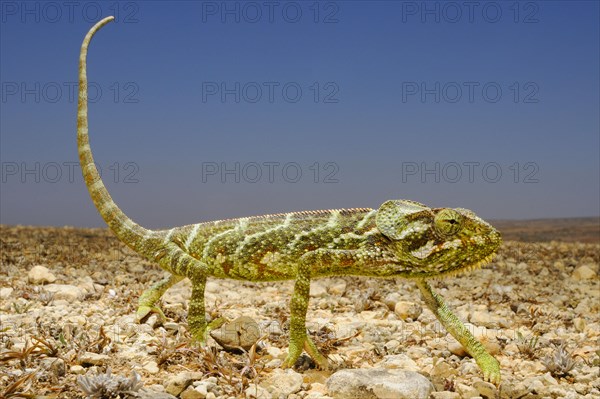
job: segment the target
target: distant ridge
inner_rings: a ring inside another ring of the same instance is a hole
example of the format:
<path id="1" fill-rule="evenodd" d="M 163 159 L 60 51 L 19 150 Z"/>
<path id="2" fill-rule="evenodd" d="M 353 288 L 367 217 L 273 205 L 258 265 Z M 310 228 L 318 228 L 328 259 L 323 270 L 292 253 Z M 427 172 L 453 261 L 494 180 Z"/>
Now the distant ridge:
<path id="1" fill-rule="evenodd" d="M 492 220 L 489 222 L 501 232 L 504 240 L 531 242 L 552 241 L 596 243 L 600 243 L 600 217 L 583 217 L 579 218 L 534 219 L 528 220 Z"/>

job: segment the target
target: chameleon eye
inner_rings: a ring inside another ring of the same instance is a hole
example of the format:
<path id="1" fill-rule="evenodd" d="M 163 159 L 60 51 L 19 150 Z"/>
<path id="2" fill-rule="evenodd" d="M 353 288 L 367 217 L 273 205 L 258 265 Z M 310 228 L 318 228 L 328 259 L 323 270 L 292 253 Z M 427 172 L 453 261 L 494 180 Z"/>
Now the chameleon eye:
<path id="1" fill-rule="evenodd" d="M 438 233 L 443 236 L 450 236 L 454 235 L 460 231 L 462 227 L 462 219 L 463 219 L 461 214 L 452 209 L 442 209 L 435 217 L 434 222 L 435 228 Z"/>

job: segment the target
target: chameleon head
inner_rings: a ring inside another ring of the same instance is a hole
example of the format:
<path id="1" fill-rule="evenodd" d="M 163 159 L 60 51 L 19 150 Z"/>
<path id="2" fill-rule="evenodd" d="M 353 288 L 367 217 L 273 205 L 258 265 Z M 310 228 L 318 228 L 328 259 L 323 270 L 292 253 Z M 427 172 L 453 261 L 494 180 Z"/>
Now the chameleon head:
<path id="1" fill-rule="evenodd" d="M 376 222 L 378 230 L 390 240 L 390 246 L 401 268 L 398 277 L 419 278 L 433 278 L 475 269 L 490 261 L 501 244 L 500 233 L 470 210 L 459 208 L 440 208 L 432 209 L 422 204 L 406 200 L 393 200 L 385 202 L 377 211 Z"/>

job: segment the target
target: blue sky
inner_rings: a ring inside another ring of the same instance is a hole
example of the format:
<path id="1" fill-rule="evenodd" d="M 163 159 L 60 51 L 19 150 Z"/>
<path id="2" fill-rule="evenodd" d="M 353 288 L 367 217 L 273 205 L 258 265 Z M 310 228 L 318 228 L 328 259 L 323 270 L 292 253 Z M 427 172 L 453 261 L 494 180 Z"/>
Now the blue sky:
<path id="1" fill-rule="evenodd" d="M 387 199 L 407 198 L 433 206 L 466 207 L 491 220 L 591 216 L 600 214 L 599 3 L 595 1 L 481 2 L 344 1 L 332 2 L 195 2 L 191 1 L 97 2 L 1 2 L 0 38 L 1 107 L 0 124 L 1 163 L 0 222 L 4 224 L 104 226 L 84 186 L 77 164 L 76 135 L 76 87 L 79 46 L 87 30 L 102 17 L 116 14 L 118 20 L 101 30 L 90 47 L 87 72 L 95 90 L 90 108 L 90 133 L 93 152 L 113 199 L 129 216 L 146 227 L 165 227 L 215 219 L 309 209 L 377 207 Z"/>

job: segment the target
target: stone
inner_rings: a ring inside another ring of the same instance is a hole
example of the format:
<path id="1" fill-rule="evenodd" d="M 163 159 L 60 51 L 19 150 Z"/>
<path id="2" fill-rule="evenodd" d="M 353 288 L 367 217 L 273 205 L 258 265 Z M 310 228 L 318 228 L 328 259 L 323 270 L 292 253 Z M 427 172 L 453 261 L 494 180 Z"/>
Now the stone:
<path id="1" fill-rule="evenodd" d="M 419 317 L 423 310 L 421 306 L 417 303 L 406 301 L 400 301 L 395 304 L 394 311 L 395 313 L 400 319 L 405 320 L 410 319 L 415 320 Z"/>
<path id="2" fill-rule="evenodd" d="M 554 385 L 558 385 L 558 383 L 556 379 L 548 372 L 547 372 L 540 377 L 540 380 L 547 386 Z"/>
<path id="3" fill-rule="evenodd" d="M 54 300 L 60 300 L 62 299 L 71 302 L 77 301 L 83 294 L 83 291 L 78 287 L 72 285 L 60 284 L 50 284 L 43 287 L 48 292 L 52 293 Z"/>
<path id="4" fill-rule="evenodd" d="M 326 385 L 316 382 L 310 383 L 310 387 L 309 396 L 312 395 L 316 397 L 317 396 L 323 396 L 327 395 L 327 389 Z"/>
<path id="5" fill-rule="evenodd" d="M 210 385 L 206 383 L 203 383 L 206 381 L 200 381 L 201 384 L 197 385 L 195 384 L 199 381 L 197 381 L 193 383 L 194 387 L 193 387 L 195 391 L 196 391 L 200 394 L 202 398 L 205 398 L 208 394 Z"/>
<path id="6" fill-rule="evenodd" d="M 39 284 L 52 283 L 56 280 L 56 276 L 51 273 L 49 269 L 41 265 L 37 265 L 30 269 L 28 273 L 28 279 L 30 283 L 35 284 Z"/>
<path id="7" fill-rule="evenodd" d="M 313 297 L 323 297 L 327 296 L 327 291 L 325 287 L 322 283 L 318 282 L 312 282 L 310 288 L 310 296 Z"/>
<path id="8" fill-rule="evenodd" d="M 96 365 L 94 366 L 102 365 L 110 359 L 110 356 L 103 354 L 99 354 L 91 352 L 84 352 L 84 353 L 80 355 L 79 360 L 80 364 L 83 365 Z"/>
<path id="9" fill-rule="evenodd" d="M 158 314 L 154 313 L 153 313 L 145 320 L 144 324 L 148 325 L 149 326 L 153 329 L 156 328 L 161 325 L 162 321 Z"/>
<path id="10" fill-rule="evenodd" d="M 585 319 L 581 318 L 582 317 L 578 317 L 573 319 L 573 324 L 575 328 L 578 332 L 584 332 L 586 327 L 586 324 Z"/>
<path id="11" fill-rule="evenodd" d="M 466 350 L 464 348 L 458 341 L 454 340 L 452 340 L 452 341 L 448 343 L 448 350 L 453 354 L 460 357 L 464 357 L 467 356 Z"/>
<path id="12" fill-rule="evenodd" d="M 397 292 L 393 292 L 386 295 L 387 296 L 383 299 L 383 303 L 390 309 L 388 310 L 394 310 L 396 303 L 400 301 L 401 299 L 401 295 Z"/>
<path id="13" fill-rule="evenodd" d="M 585 280 L 592 279 L 596 277 L 596 273 L 593 269 L 586 265 L 582 265 L 574 270 L 572 277 L 576 280 Z"/>
<path id="14" fill-rule="evenodd" d="M 498 317 L 486 311 L 474 311 L 471 315 L 469 321 L 473 324 L 477 326 L 481 326 L 489 328 L 496 328 L 502 325 L 503 326 L 507 324 L 504 320 L 502 320 Z"/>
<path id="15" fill-rule="evenodd" d="M 387 369 L 400 369 L 417 372 L 421 370 L 415 361 L 405 354 L 399 354 L 395 355 L 386 355 L 381 363 L 381 366 Z"/>
<path id="16" fill-rule="evenodd" d="M 197 390 L 193 387 L 189 386 L 181 393 L 180 398 L 183 399 L 205 399 L 207 393 L 202 393 Z"/>
<path id="17" fill-rule="evenodd" d="M 177 396 L 185 390 L 193 381 L 202 379 L 204 373 L 198 372 L 183 372 L 176 375 L 172 376 L 167 380 L 165 385 L 166 387 L 165 389 L 167 393 Z"/>
<path id="18" fill-rule="evenodd" d="M 434 388 L 432 383 L 426 378 L 419 373 L 396 369 L 389 370 L 381 368 L 374 368 L 372 369 L 347 369 L 339 370 L 330 377 L 327 382 L 327 387 L 330 395 L 336 399 L 352 399 L 356 398 L 371 399 L 387 398 L 402 399 L 427 399 Z"/>
<path id="19" fill-rule="evenodd" d="M 529 391 L 522 382 L 510 382 L 506 381 L 501 383 L 500 390 L 500 399 L 509 399 L 522 398 L 528 395 Z"/>
<path id="20" fill-rule="evenodd" d="M 291 369 L 277 369 L 272 372 L 267 379 L 260 384 L 261 387 L 265 389 L 274 397 L 287 397 L 292 394 L 300 391 L 303 381 L 302 375 Z"/>
<path id="21" fill-rule="evenodd" d="M 447 362 L 442 360 L 442 361 L 437 362 L 433 368 L 430 375 L 446 379 L 452 376 L 454 376 L 458 375 L 458 370 L 450 366 Z"/>
<path id="22" fill-rule="evenodd" d="M 245 398 L 250 399 L 270 399 L 273 397 L 266 388 L 263 388 L 263 387 L 256 384 L 250 384 L 244 393 L 245 393 Z"/>
<path id="23" fill-rule="evenodd" d="M 66 367 L 64 359 L 59 358 L 51 357 L 41 359 L 40 364 L 43 369 L 49 370 L 57 377 L 63 377 L 66 373 Z"/>
<path id="24" fill-rule="evenodd" d="M 177 323 L 173 322 L 166 322 L 162 325 L 165 329 L 166 330 L 174 331 L 178 331 L 180 327 L 181 326 Z"/>
<path id="25" fill-rule="evenodd" d="M 207 293 L 212 292 L 217 293 L 223 290 L 223 289 L 219 283 L 215 281 L 208 281 L 206 284 L 205 290 Z"/>
<path id="26" fill-rule="evenodd" d="M 141 390 L 137 392 L 135 397 L 141 399 L 177 399 L 176 397 L 170 394 L 164 392 L 160 392 L 146 388 L 142 388 Z"/>
<path id="27" fill-rule="evenodd" d="M 474 398 L 479 396 L 479 392 L 473 387 L 461 383 L 457 383 L 456 382 L 455 387 L 456 392 L 460 395 L 462 399 L 469 399 Z"/>
<path id="28" fill-rule="evenodd" d="M 536 394 L 540 395 L 544 395 L 547 391 L 547 390 L 543 382 L 537 379 L 533 379 L 527 387 L 530 392 Z"/>
<path id="29" fill-rule="evenodd" d="M 474 382 L 473 386 L 479 393 L 483 398 L 490 399 L 495 399 L 497 394 L 497 387 L 492 384 L 491 383 L 479 380 Z"/>
<path id="30" fill-rule="evenodd" d="M 9 298 L 12 294 L 14 290 L 12 287 L 4 287 L 0 288 L 0 299 L 5 299 Z"/>
<path id="31" fill-rule="evenodd" d="M 524 360 L 520 362 L 518 369 L 523 375 L 528 375 L 539 374 L 545 371 L 545 368 L 541 362 L 536 360 L 537 361 L 535 361 Z"/>
<path id="32" fill-rule="evenodd" d="M 434 399 L 461 399 L 461 397 L 458 393 L 454 392 L 447 391 L 443 391 L 441 392 L 433 392 L 430 396 Z"/>
<path id="33" fill-rule="evenodd" d="M 589 373 L 583 374 L 585 373 L 579 373 L 575 375 L 575 381 L 580 383 L 584 383 L 587 384 L 594 380 L 596 377 L 595 373 L 591 372 L 593 373 Z"/>
<path id="34" fill-rule="evenodd" d="M 247 316 L 241 316 L 229 322 L 226 322 L 217 329 L 210 331 L 211 337 L 220 345 L 227 350 L 234 351 L 239 351 L 239 347 L 247 351 L 261 338 L 261 329 L 257 322 L 253 319 Z"/>
<path id="35" fill-rule="evenodd" d="M 555 386 L 550 386 L 548 390 L 552 397 L 557 398 L 564 398 L 567 396 L 567 392 L 564 388 L 557 385 Z"/>
<path id="36" fill-rule="evenodd" d="M 329 293 L 336 296 L 342 296 L 345 292 L 347 287 L 347 283 L 343 280 L 336 283 L 329 288 Z"/>
<path id="37" fill-rule="evenodd" d="M 397 340 L 393 339 L 385 343 L 384 347 L 386 351 L 386 353 L 397 353 L 401 347 L 401 343 Z"/>
<path id="38" fill-rule="evenodd" d="M 142 367 L 142 369 L 150 374 L 156 374 L 159 372 L 159 368 L 156 362 L 154 361 L 147 361 Z"/>
<path id="39" fill-rule="evenodd" d="M 74 374 L 81 375 L 85 374 L 85 368 L 80 365 L 74 365 L 70 367 L 69 371 Z"/>
<path id="40" fill-rule="evenodd" d="M 79 280 L 79 282 L 77 286 L 85 292 L 88 293 L 92 293 L 96 292 L 96 288 L 93 279 L 89 276 L 85 276 Z"/>

